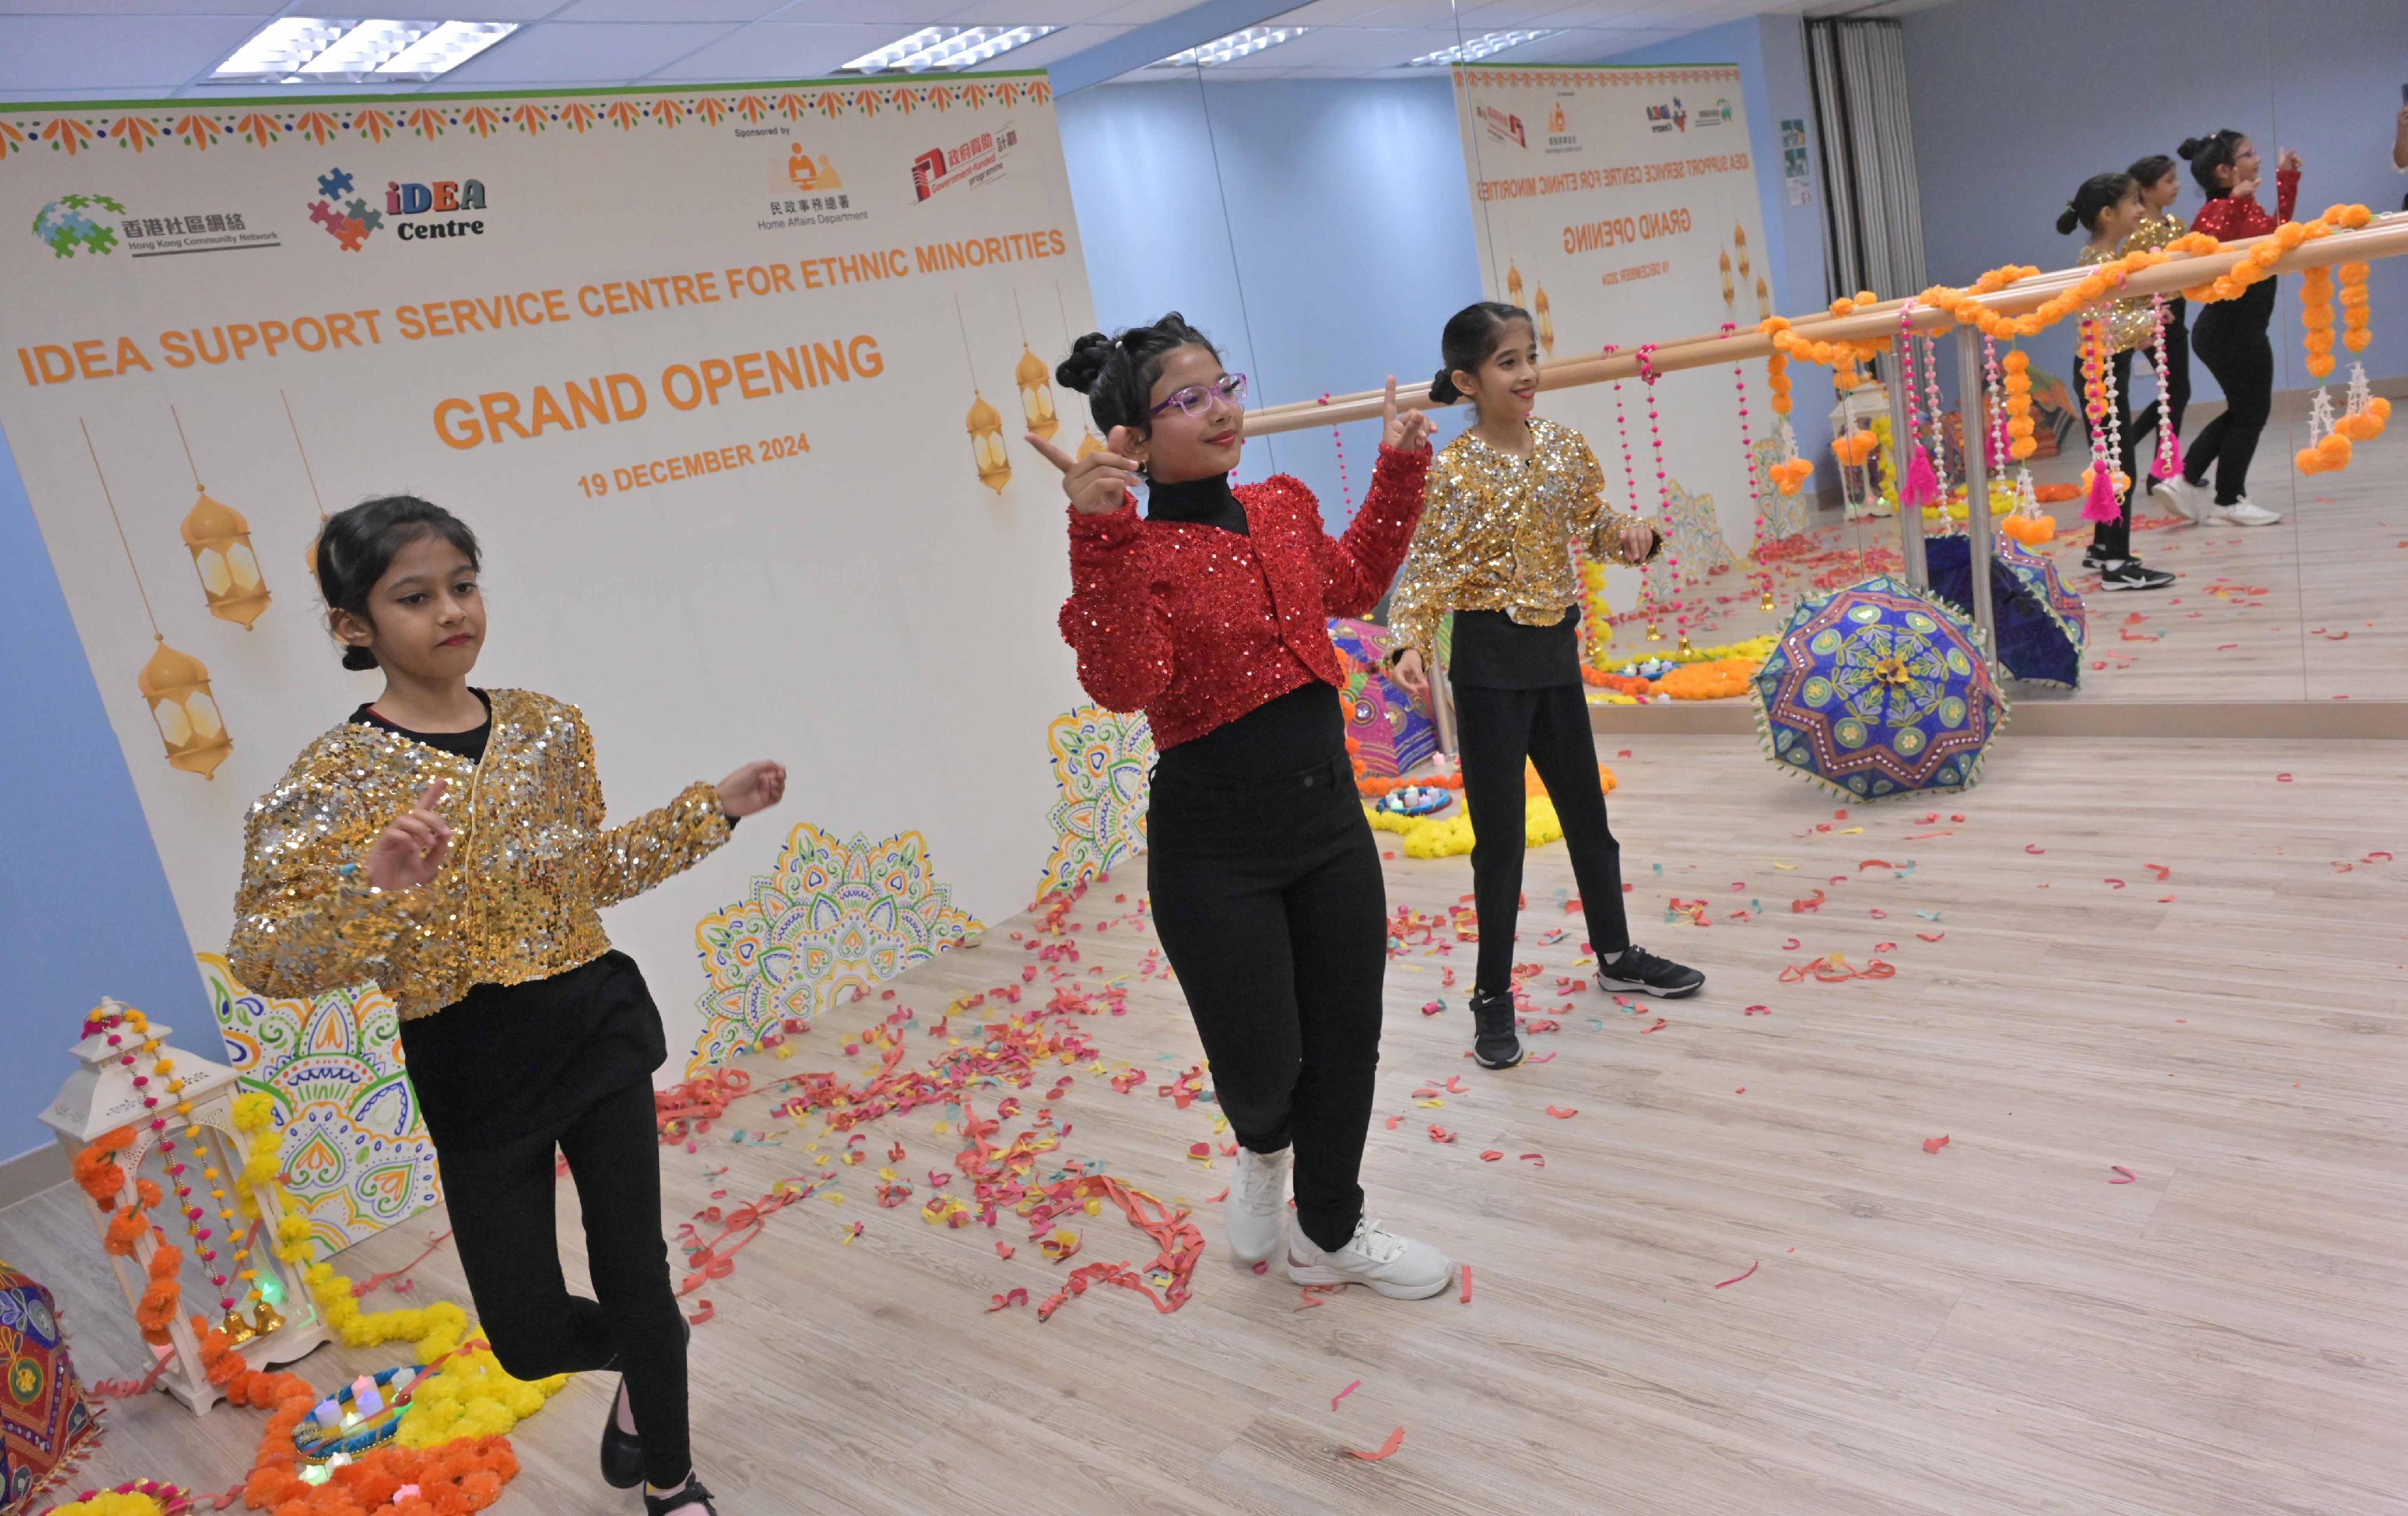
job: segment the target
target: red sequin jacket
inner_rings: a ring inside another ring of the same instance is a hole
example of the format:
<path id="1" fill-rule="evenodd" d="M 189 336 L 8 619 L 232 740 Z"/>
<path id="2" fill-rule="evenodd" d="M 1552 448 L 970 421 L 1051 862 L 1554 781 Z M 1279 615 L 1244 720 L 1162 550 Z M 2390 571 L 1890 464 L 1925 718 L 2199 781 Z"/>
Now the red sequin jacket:
<path id="1" fill-rule="evenodd" d="M 1234 490 L 1246 513 L 1249 536 L 1197 523 L 1143 521 L 1131 501 L 1119 511 L 1098 516 L 1068 512 L 1072 593 L 1060 612 L 1059 629 L 1077 654 L 1080 680 L 1091 698 L 1110 709 L 1145 712 L 1159 751 L 1191 740 L 1316 679 L 1342 687 L 1344 673 L 1326 629 L 1329 617 L 1367 615 L 1382 597 L 1406 554 L 1421 508 L 1429 451 L 1404 452 L 1383 446 L 1369 494 L 1346 532 L 1334 539 L 1324 532 L 1317 499 L 1301 482 L 1284 474 Z"/>
<path id="2" fill-rule="evenodd" d="M 2253 195 L 2245 198 L 2228 195 L 2207 201 L 2196 217 L 2191 228 L 2228 242 L 2270 235 L 2280 223 L 2293 221 L 2300 175 L 2297 170 L 2277 171 L 2277 215 L 2270 216 Z"/>

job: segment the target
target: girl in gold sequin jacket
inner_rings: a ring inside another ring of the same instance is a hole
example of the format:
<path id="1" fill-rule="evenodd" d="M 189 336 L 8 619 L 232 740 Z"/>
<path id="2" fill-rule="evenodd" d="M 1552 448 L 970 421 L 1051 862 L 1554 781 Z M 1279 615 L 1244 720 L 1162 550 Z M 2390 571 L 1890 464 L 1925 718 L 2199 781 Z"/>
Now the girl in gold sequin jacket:
<path id="1" fill-rule="evenodd" d="M 649 889 L 721 847 L 736 821 L 782 797 L 784 769 L 755 762 L 616 828 L 607 826 L 591 732 L 578 708 L 538 694 L 468 685 L 486 629 L 476 536 L 452 514 L 423 501 L 396 495 L 343 510 L 322 528 L 315 565 L 346 668 L 384 670 L 384 693 L 310 745 L 250 817 L 230 963 L 246 986 L 274 995 L 314 996 L 374 980 L 395 1001 L 409 1083 L 437 1156 L 455 1240 L 485 1337 L 507 1371 L 523 1379 L 618 1367 L 624 1378 L 601 1442 L 604 1479 L 624 1489 L 642 1482 L 650 1516 L 700 1516 L 714 1509 L 689 1463 L 684 1332 L 660 1230 L 659 1158 L 650 1077 L 667 1054 L 660 1016 L 634 960 L 611 949 L 597 910 Z M 562 1280 L 553 1223 L 555 1149 L 566 1155 L 579 1192 L 595 1300 L 569 1295 Z"/>
<path id="2" fill-rule="evenodd" d="M 1475 837 L 1472 858 L 1480 944 L 1473 998 L 1474 1057 L 1484 1068 L 1511 1068 L 1524 1057 L 1516 1027 L 1512 969 L 1526 839 L 1526 762 L 1543 780 L 1564 831 L 1597 955 L 1598 987 L 1667 996 L 1694 994 L 1704 976 L 1631 944 L 1623 903 L 1618 844 L 1610 829 L 1579 661 L 1578 609 L 1582 594 L 1570 546 L 1583 538 L 1593 554 L 1637 565 L 1656 554 L 1661 539 L 1647 522 L 1606 508 L 1601 467 L 1577 431 L 1533 416 L 1541 353 L 1531 319 L 1521 307 L 1486 301 L 1459 311 L 1446 325 L 1431 399 L 1440 404 L 1472 401 L 1476 421 L 1438 456 L 1427 476 L 1425 510 L 1390 605 L 1394 673 L 1407 690 L 1427 698 L 1430 648 L 1440 617 L 1454 616 L 1449 665 L 1466 805 Z"/>

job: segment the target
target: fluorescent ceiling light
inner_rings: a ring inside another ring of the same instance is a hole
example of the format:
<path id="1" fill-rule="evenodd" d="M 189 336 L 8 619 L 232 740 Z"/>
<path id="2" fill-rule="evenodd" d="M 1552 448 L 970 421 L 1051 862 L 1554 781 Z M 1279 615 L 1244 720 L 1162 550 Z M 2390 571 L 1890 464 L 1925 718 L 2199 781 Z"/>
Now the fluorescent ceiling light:
<path id="1" fill-rule="evenodd" d="M 1519 30 L 1494 32 L 1471 38 L 1452 47 L 1410 60 L 1407 66 L 1429 66 L 1469 63 L 1554 35 L 1555 29 L 1541 30 Z"/>
<path id="2" fill-rule="evenodd" d="M 518 30 L 518 22 L 419 21 L 290 17 L 271 21 L 216 68 L 207 83 L 424 82 L 440 77 Z"/>
<path id="3" fill-rule="evenodd" d="M 932 69 L 957 70 L 968 68 L 1061 29 L 1054 25 L 1025 25 L 1006 27 L 927 27 L 843 64 L 840 72 L 872 74 L 893 71 L 918 73 Z"/>
<path id="4" fill-rule="evenodd" d="M 1298 26 L 1279 27 L 1258 26 L 1245 29 L 1184 50 L 1159 61 L 1154 67 L 1212 66 L 1225 64 L 1303 36 L 1310 28 Z"/>

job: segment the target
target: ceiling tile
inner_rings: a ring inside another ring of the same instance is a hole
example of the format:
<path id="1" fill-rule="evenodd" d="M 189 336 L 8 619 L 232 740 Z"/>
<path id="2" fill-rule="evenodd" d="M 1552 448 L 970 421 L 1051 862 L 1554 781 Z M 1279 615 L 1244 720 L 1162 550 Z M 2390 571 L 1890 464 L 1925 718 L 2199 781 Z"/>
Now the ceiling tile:
<path id="1" fill-rule="evenodd" d="M 552 12 L 549 19 L 560 21 L 589 22 L 625 21 L 747 21 L 760 19 L 787 7 L 791 0 L 574 0 Z M 447 0 L 447 4 L 481 15 L 478 0 Z"/>
<path id="2" fill-rule="evenodd" d="M 694 51 L 661 69 L 656 77 L 666 79 L 719 80 L 753 80 L 826 77 L 849 61 L 891 43 L 903 35 L 894 23 L 821 24 L 769 21 L 747 26 Z"/>
<path id="3" fill-rule="evenodd" d="M 284 7 L 277 0 L 0 0 L 0 16 L 33 15 L 92 17 L 113 15 L 160 16 L 213 15 L 247 16 L 264 20 L 279 13 Z"/>
<path id="4" fill-rule="evenodd" d="M 447 86 L 484 88 L 522 84 L 622 84 L 644 79 L 737 29 L 731 24 L 547 23 L 525 28 L 446 76 Z"/>
<path id="5" fill-rule="evenodd" d="M 946 24 L 1010 26 L 1027 24 L 1068 25 L 1096 21 L 1125 0 L 944 0 L 948 5 L 959 5 L 961 8 L 949 10 L 943 19 Z"/>
<path id="6" fill-rule="evenodd" d="M 42 91 L 99 88 L 158 90 L 175 87 L 214 67 L 256 30 L 256 18 L 236 16 L 113 18 L 79 16 L 0 16 L 0 89 Z"/>
<path id="7" fill-rule="evenodd" d="M 989 67 L 999 70 L 1049 67 L 1059 61 L 1122 36 L 1134 28 L 1128 26 L 1079 24 L 1064 26 L 1062 30 L 1017 48 L 993 61 Z"/>

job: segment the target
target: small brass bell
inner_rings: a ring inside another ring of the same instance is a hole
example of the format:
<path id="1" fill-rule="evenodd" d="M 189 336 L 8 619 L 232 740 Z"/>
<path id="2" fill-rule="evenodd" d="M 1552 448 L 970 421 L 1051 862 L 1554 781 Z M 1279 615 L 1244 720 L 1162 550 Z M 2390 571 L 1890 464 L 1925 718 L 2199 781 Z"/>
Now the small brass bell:
<path id="1" fill-rule="evenodd" d="M 252 1328 L 258 1336 L 264 1337 L 280 1329 L 285 1323 L 284 1320 L 268 1301 L 262 1297 L 257 1299 L 257 1307 L 252 1319 Z"/>
<path id="2" fill-rule="evenodd" d="M 1645 640 L 1652 642 L 1660 642 L 1664 639 L 1659 628 L 1656 623 L 1651 622 L 1648 626 L 1645 636 Z"/>
<path id="3" fill-rule="evenodd" d="M 1693 651 L 1687 633 L 1684 629 L 1679 634 L 1679 639 L 1678 651 L 1682 654 L 1687 654 Z"/>
<path id="4" fill-rule="evenodd" d="M 1777 608 L 1775 599 L 1771 589 L 1768 586 L 1763 593 L 1759 608 L 1768 614 L 1774 612 Z"/>
<path id="5" fill-rule="evenodd" d="M 239 1347 L 260 1335 L 253 1325 L 242 1317 L 238 1309 L 229 1309 L 221 1324 L 232 1346 Z"/>

